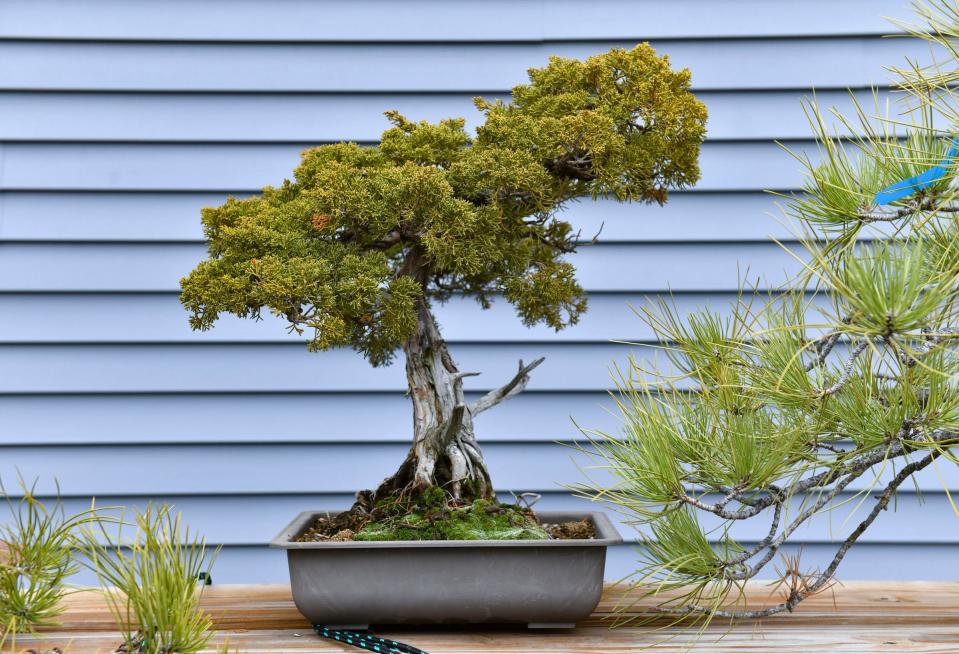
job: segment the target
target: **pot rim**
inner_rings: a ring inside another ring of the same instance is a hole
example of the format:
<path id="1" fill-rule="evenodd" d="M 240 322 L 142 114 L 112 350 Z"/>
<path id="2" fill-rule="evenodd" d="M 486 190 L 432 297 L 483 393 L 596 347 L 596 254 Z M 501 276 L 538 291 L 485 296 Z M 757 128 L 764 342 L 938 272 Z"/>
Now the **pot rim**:
<path id="1" fill-rule="evenodd" d="M 605 547 L 622 543 L 623 539 L 605 513 L 598 511 L 573 512 L 549 511 L 535 512 L 544 522 L 562 522 L 589 518 L 593 523 L 598 536 L 593 539 L 507 540 L 422 540 L 400 541 L 351 541 L 297 542 L 293 541 L 318 515 L 335 516 L 339 511 L 312 510 L 299 513 L 271 542 L 269 547 L 289 550 L 342 549 L 436 548 L 443 549 L 449 548 L 556 547 Z"/>

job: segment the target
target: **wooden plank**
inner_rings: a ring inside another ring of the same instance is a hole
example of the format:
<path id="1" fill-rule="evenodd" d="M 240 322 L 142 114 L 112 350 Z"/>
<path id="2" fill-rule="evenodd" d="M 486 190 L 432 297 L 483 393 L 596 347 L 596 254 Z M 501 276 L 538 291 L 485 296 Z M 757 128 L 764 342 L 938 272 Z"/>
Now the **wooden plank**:
<path id="1" fill-rule="evenodd" d="M 633 654 L 644 651 L 681 654 L 719 653 L 740 654 L 745 651 L 756 654 L 825 653 L 903 652 L 951 654 L 956 651 L 956 629 L 950 626 L 887 627 L 859 628 L 842 625 L 810 629 L 806 627 L 785 629 L 748 624 L 718 633 L 709 632 L 699 639 L 693 631 L 674 629 L 659 630 L 621 629 L 612 631 L 603 627 L 582 628 L 569 632 L 548 632 L 540 633 L 503 629 L 488 629 L 465 632 L 453 629 L 443 631 L 393 630 L 383 632 L 384 636 L 411 643 L 432 654 L 488 654 L 498 652 L 514 654 Z M 354 654 L 357 650 L 319 639 L 308 629 L 240 630 L 217 632 L 217 643 L 225 641 L 242 654 L 286 654 L 298 652 Z M 53 634 L 37 639 L 20 639 L 18 643 L 31 646 L 61 643 L 65 654 L 111 654 L 118 643 L 116 635 L 100 632 L 83 632 L 79 634 Z M 210 648 L 203 653 L 212 654 L 217 650 Z"/>
<path id="2" fill-rule="evenodd" d="M 959 605 L 955 602 L 959 582 L 853 582 L 805 601 L 791 614 L 735 624 L 714 622 L 700 638 L 692 628 L 609 627 L 617 603 L 623 600 L 622 592 L 609 587 L 594 615 L 575 630 L 534 632 L 512 627 L 383 628 L 382 635 L 411 643 L 433 654 L 508 652 L 516 654 L 546 652 L 619 654 L 647 647 L 657 652 L 863 652 L 867 651 L 954 652 L 959 640 Z M 293 605 L 288 585 L 214 586 L 205 590 L 202 606 L 214 617 L 218 642 L 227 639 L 242 652 L 256 653 L 354 651 L 318 639 Z M 61 626 L 17 640 L 17 649 L 61 647 L 68 654 L 112 651 L 118 640 L 110 615 L 100 595 L 94 591 L 82 591 L 68 597 Z M 769 586 L 760 581 L 747 584 L 746 598 L 750 607 L 760 607 L 778 600 L 769 597 Z M 651 602 L 642 600 L 632 615 L 648 615 Z M 631 592 L 625 599 L 636 599 Z"/>

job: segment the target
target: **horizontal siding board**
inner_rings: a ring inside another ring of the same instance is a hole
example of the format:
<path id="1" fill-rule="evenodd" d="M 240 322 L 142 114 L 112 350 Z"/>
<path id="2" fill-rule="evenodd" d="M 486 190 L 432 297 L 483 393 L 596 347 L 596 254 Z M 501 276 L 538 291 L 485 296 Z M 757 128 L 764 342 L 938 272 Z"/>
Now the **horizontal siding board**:
<path id="1" fill-rule="evenodd" d="M 951 572 L 955 566 L 956 549 L 954 544 L 908 544 L 863 543 L 853 548 L 844 559 L 837 575 L 840 580 L 934 580 L 953 579 Z M 264 545 L 248 547 L 228 546 L 219 552 L 213 569 L 214 583 L 219 584 L 242 583 L 289 583 L 289 573 L 286 556 L 283 551 L 270 549 Z M 644 565 L 635 545 L 624 544 L 609 548 L 606 560 L 606 580 L 616 582 Z M 783 554 L 791 556 L 800 555 L 804 570 L 824 569 L 836 553 L 836 544 L 800 544 L 796 546 L 786 546 L 781 550 Z M 82 585 L 96 585 L 96 580 L 89 571 L 84 570 L 71 579 Z M 769 567 L 760 579 L 771 579 L 777 575 L 774 567 Z M 285 523 L 286 516 L 278 516 L 278 531 Z"/>
<path id="2" fill-rule="evenodd" d="M 285 444 L 265 442 L 258 444 L 148 446 L 97 445 L 41 447 L 31 446 L 0 446 L 0 479 L 16 480 L 18 471 L 27 479 L 37 479 L 37 492 L 48 496 L 57 493 L 56 480 L 64 497 L 124 495 L 149 496 L 180 495 L 254 495 L 315 493 L 321 487 L 325 493 L 352 493 L 361 488 L 373 488 L 400 465 L 410 446 L 405 443 L 377 443 Z M 591 459 L 568 447 L 552 443 L 482 442 L 482 428 L 477 420 L 477 432 L 493 479 L 499 491 L 556 491 L 584 481 L 583 468 L 596 483 L 607 485 L 614 480 Z M 938 471 L 928 468 L 914 475 L 915 484 L 922 492 L 959 488 L 959 466 L 941 465 Z M 870 473 L 846 486 L 851 492 L 880 488 L 895 475 L 892 464 L 874 474 Z M 841 515 L 853 508 L 848 506 L 836 510 L 833 525 L 842 525 Z"/>
<path id="3" fill-rule="evenodd" d="M 230 394 L 205 393 L 153 394 L 0 395 L 0 445 L 169 444 L 287 442 L 321 443 L 325 442 L 408 443 L 412 427 L 412 408 L 402 389 L 384 393 L 363 392 Z M 550 442 L 577 437 L 569 416 L 579 416 L 593 428 L 616 432 L 619 422 L 611 412 L 614 406 L 605 392 L 527 392 L 479 416 L 477 422 L 484 442 Z M 466 397 L 473 402 L 480 394 L 471 391 Z M 288 425 L 316 425 L 308 428 L 292 428 Z"/>
<path id="4" fill-rule="evenodd" d="M 483 119 L 473 105 L 473 94 L 411 94 L 407 95 L 369 94 L 317 95 L 239 94 L 34 93 L 0 92 L 0 140 L 18 141 L 247 142 L 295 142 L 376 141 L 389 124 L 382 112 L 392 108 L 415 120 L 437 121 L 452 116 L 464 116 L 471 132 Z M 804 91 L 704 92 L 697 94 L 709 109 L 708 140 L 742 140 L 807 139 L 814 135 L 800 103 L 813 95 Z M 849 116 L 855 113 L 853 97 L 865 108 L 874 108 L 875 100 L 870 91 L 825 91 L 816 92 L 815 99 L 821 107 L 835 107 Z M 894 111 L 901 94 L 883 91 L 879 96 L 880 108 L 889 103 Z M 509 98 L 498 94 L 487 99 Z"/>
<path id="5" fill-rule="evenodd" d="M 279 343 L 306 342 L 303 336 L 287 333 L 287 321 L 270 315 L 259 321 L 223 316 L 212 331 L 198 332 L 190 329 L 187 314 L 174 293 L 142 294 L 52 294 L 0 294 L 0 343 L 189 343 L 212 342 L 241 343 Z M 635 311 L 656 302 L 656 297 L 630 293 L 611 293 L 591 295 L 587 312 L 578 323 L 558 332 L 547 326 L 539 325 L 529 328 L 523 325 L 511 304 L 498 297 L 487 311 L 472 299 L 457 297 L 434 308 L 445 337 L 451 343 L 556 342 L 602 343 L 612 341 L 654 342 L 657 336 L 648 325 L 638 318 Z M 738 297 L 735 293 L 708 294 L 691 293 L 663 297 L 682 315 L 701 308 L 707 308 L 727 316 Z M 65 332 L 59 321 L 50 321 L 49 316 L 70 316 L 69 332 Z"/>
<path id="6" fill-rule="evenodd" d="M 589 291 L 633 292 L 644 293 L 664 291 L 735 291 L 745 271 L 737 266 L 737 260 L 748 266 L 748 277 L 770 287 L 776 287 L 801 270 L 801 264 L 779 245 L 771 243 L 733 243 L 601 244 L 582 248 L 569 259 L 576 265 L 579 282 Z M 198 244 L 132 244 L 0 243 L 0 291 L 177 291 L 180 278 L 205 257 L 205 247 Z"/>
<path id="7" fill-rule="evenodd" d="M 112 193 L 0 192 L 0 241 L 96 242 L 203 241 L 200 211 L 203 207 L 221 205 L 229 195 L 224 193 Z M 781 240 L 794 240 L 797 232 L 783 217 L 781 198 L 761 192 L 746 193 L 674 193 L 666 206 L 584 199 L 569 204 L 559 216 L 571 222 L 586 240 L 599 232 L 599 242 L 717 242 L 768 241 L 771 236 Z"/>
<path id="8" fill-rule="evenodd" d="M 358 2 L 274 0 L 266 4 L 257 0 L 156 0 L 132 4 L 123 0 L 86 0 L 82 5 L 68 0 L 6 0 L 0 6 L 0 38 L 39 39 L 64 39 L 302 41 L 522 41 L 546 39 L 647 38 L 883 34 L 896 30 L 883 16 L 904 16 L 904 0 L 805 0 L 801 3 L 779 1 L 724 0 L 721 10 L 706 0 L 674 0 L 668 2 L 600 0 L 584 3 L 574 0 L 487 0 L 483 2 L 448 2 L 441 0 L 415 0 L 397 3 L 386 0 L 366 0 Z"/>
<path id="9" fill-rule="evenodd" d="M 266 545 L 288 520 L 304 510 L 339 511 L 349 508 L 355 499 L 352 494 L 344 494 L 305 495 L 171 497 L 157 496 L 146 497 L 102 496 L 96 497 L 96 505 L 103 507 L 127 507 L 130 511 L 144 508 L 148 501 L 169 503 L 176 511 L 182 512 L 184 521 L 192 527 L 200 529 L 210 544 L 237 546 Z M 915 493 L 899 494 L 895 509 L 887 512 L 863 535 L 860 543 L 941 543 L 959 540 L 959 520 L 944 520 L 952 511 L 947 494 L 941 492 L 924 494 L 921 500 Z M 833 509 L 831 515 L 821 514 L 795 532 L 796 541 L 808 544 L 835 542 L 852 530 L 870 509 L 868 503 L 856 510 L 857 498 L 852 494 L 841 494 L 837 499 L 844 504 Z M 544 493 L 535 506 L 537 510 L 571 512 L 603 510 L 605 506 L 561 492 Z M 768 519 L 764 516 L 742 522 L 732 537 L 741 542 L 758 542 L 768 533 Z M 608 510 L 608 515 L 627 541 L 637 541 L 639 535 L 648 536 L 648 529 L 631 527 L 618 512 Z M 62 504 L 68 513 L 75 514 L 89 508 L 90 498 L 67 498 Z M 5 503 L 0 509 L 0 521 L 5 522 L 10 509 Z M 501 501 L 515 501 L 507 491 L 499 495 Z M 790 507 L 795 516 L 799 502 L 798 497 Z"/>
<path id="10" fill-rule="evenodd" d="M 359 92 L 503 92 L 526 80 L 526 68 L 544 65 L 550 55 L 583 58 L 614 46 L 633 47 L 636 39 L 587 42 L 550 42 L 531 44 L 409 44 L 387 43 L 353 44 L 264 44 L 242 43 L 209 44 L 0 41 L 0 89 L 17 90 Z M 704 40 L 652 42 L 659 52 L 669 54 L 674 66 L 691 68 L 696 90 L 865 88 L 888 83 L 888 73 L 875 62 L 902 63 L 906 56 L 922 64 L 932 61 L 926 44 L 907 38 L 851 37 L 843 38 Z"/>
<path id="11" fill-rule="evenodd" d="M 277 185 L 291 175 L 307 145 L 245 144 L 60 144 L 0 143 L 0 190 L 55 190 L 112 191 L 137 190 L 166 191 L 257 191 L 267 185 Z M 762 191 L 766 189 L 785 190 L 799 188 L 803 180 L 802 171 L 794 158 L 777 144 L 764 142 L 728 143 L 705 143 L 700 160 L 702 177 L 695 187 L 696 191 Z M 790 149 L 809 152 L 811 161 L 819 160 L 813 144 L 801 142 L 789 142 Z"/>
<path id="12" fill-rule="evenodd" d="M 0 368 L 6 372 L 0 379 L 0 393 L 209 392 L 275 392 L 398 391 L 407 389 L 402 362 L 375 369 L 350 349 L 339 349 L 309 354 L 301 343 L 284 344 L 120 345 L 0 345 Z M 517 361 L 542 356 L 546 359 L 528 384 L 531 391 L 603 391 L 612 387 L 610 369 L 614 361 L 624 366 L 630 354 L 642 359 L 649 368 L 650 349 L 620 344 L 545 343 L 458 344 L 450 350 L 461 370 L 483 373 L 465 385 L 468 390 L 485 391 L 503 384 L 515 375 Z M 664 375 L 677 374 L 677 370 L 660 355 L 658 365 Z M 841 344 L 833 350 L 837 362 L 846 352 Z"/>
<path id="13" fill-rule="evenodd" d="M 359 391 L 402 391 L 407 387 L 401 363 L 374 370 L 352 350 L 341 349 L 311 354 L 299 343 L 250 346 L 226 344 L 184 345 L 0 345 L 0 393 L 124 392 Z M 466 383 L 467 389 L 484 391 L 503 384 L 515 374 L 517 360 L 548 357 L 528 386 L 533 390 L 604 390 L 610 387 L 608 366 L 614 357 L 622 360 L 630 349 L 621 345 L 539 344 L 463 344 L 452 351 L 461 369 L 484 373 Z"/>

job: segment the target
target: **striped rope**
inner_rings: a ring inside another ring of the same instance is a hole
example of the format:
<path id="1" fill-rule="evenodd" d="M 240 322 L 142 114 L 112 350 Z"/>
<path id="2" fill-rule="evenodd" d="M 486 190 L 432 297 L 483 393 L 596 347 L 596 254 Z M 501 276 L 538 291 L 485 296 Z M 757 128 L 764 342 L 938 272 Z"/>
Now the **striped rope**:
<path id="1" fill-rule="evenodd" d="M 370 632 L 346 630 L 335 630 L 319 624 L 313 626 L 315 632 L 322 637 L 379 654 L 429 654 L 424 651 L 407 644 L 392 640 L 386 639 L 376 636 Z"/>

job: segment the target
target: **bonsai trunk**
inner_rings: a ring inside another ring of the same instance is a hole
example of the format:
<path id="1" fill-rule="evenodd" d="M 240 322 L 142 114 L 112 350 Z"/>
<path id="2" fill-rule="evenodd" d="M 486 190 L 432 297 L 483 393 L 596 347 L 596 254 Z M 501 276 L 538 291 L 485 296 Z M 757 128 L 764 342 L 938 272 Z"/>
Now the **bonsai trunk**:
<path id="1" fill-rule="evenodd" d="M 494 491 L 483 454 L 475 438 L 473 420 L 477 414 L 522 391 L 528 381 L 528 373 L 544 359 L 540 359 L 526 366 L 520 361 L 519 371 L 508 384 L 487 394 L 471 406 L 466 404 L 462 381 L 464 377 L 479 374 L 459 371 L 450 354 L 426 300 L 418 300 L 418 332 L 403 343 L 409 395 L 413 405 L 413 445 L 395 474 L 384 480 L 370 499 L 406 492 L 418 493 L 432 486 L 442 487 L 457 501 L 494 498 Z"/>

